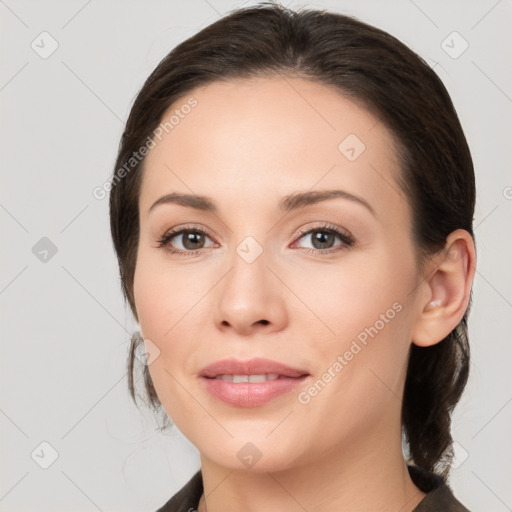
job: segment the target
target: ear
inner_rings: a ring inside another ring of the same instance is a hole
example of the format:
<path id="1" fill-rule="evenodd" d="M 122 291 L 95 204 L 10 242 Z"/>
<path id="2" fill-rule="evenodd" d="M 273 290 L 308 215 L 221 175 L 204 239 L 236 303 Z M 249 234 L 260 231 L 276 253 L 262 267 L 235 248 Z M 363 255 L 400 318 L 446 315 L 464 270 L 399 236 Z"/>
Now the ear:
<path id="1" fill-rule="evenodd" d="M 458 228 L 447 237 L 445 247 L 441 252 L 432 259 L 425 269 L 426 276 L 420 286 L 418 314 L 413 330 L 412 341 L 416 345 L 424 347 L 433 345 L 443 340 L 460 322 L 469 304 L 471 288 L 476 270 L 476 254 L 474 240 L 467 231 Z"/>

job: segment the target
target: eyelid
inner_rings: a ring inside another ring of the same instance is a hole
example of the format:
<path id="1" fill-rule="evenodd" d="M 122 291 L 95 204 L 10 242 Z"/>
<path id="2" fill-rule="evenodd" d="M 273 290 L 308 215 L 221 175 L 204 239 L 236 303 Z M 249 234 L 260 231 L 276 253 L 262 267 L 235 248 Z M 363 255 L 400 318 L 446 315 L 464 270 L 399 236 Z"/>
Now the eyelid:
<path id="1" fill-rule="evenodd" d="M 300 228 L 293 236 L 294 240 L 292 246 L 305 236 L 316 231 L 324 231 L 334 233 L 342 242 L 341 246 L 348 247 L 353 245 L 356 241 L 352 234 L 347 230 L 339 226 L 326 222 L 320 222 L 322 224 Z M 202 226 L 190 224 L 179 225 L 166 231 L 158 240 L 158 248 L 165 248 L 173 238 L 188 231 L 197 232 L 201 233 L 207 236 L 216 244 L 215 239 L 210 233 L 208 229 Z M 167 249 L 170 253 L 192 256 L 197 254 L 208 247 L 204 247 L 196 250 L 185 251 L 178 249 Z M 319 255 L 337 252 L 337 248 L 325 249 L 300 248 L 307 252 L 313 252 Z"/>
<path id="2" fill-rule="evenodd" d="M 324 230 L 327 231 L 331 231 L 338 232 L 342 236 L 349 240 L 353 243 L 355 240 L 351 233 L 347 230 L 339 226 L 332 224 L 328 222 L 324 222 L 319 225 L 312 226 L 305 228 L 300 228 L 295 236 L 299 238 L 303 236 L 312 232 Z"/>
<path id="3" fill-rule="evenodd" d="M 325 222 L 320 225 L 300 229 L 298 236 L 294 237 L 296 240 L 292 243 L 292 247 L 296 244 L 300 242 L 301 239 L 315 232 L 326 232 L 332 234 L 340 240 L 340 244 L 331 248 L 325 249 L 318 249 L 306 247 L 302 247 L 300 248 L 304 253 L 322 257 L 326 257 L 351 248 L 355 245 L 356 240 L 352 234 L 347 230 L 339 226 L 326 222 Z"/>
<path id="4" fill-rule="evenodd" d="M 183 225 L 179 225 L 169 229 L 161 236 L 158 239 L 159 244 L 164 241 L 171 239 L 180 234 L 187 231 L 198 232 L 202 233 L 214 240 L 215 238 L 208 229 L 202 226 L 197 225 L 193 224 L 187 224 Z M 194 251 L 186 251 L 191 253 Z"/>

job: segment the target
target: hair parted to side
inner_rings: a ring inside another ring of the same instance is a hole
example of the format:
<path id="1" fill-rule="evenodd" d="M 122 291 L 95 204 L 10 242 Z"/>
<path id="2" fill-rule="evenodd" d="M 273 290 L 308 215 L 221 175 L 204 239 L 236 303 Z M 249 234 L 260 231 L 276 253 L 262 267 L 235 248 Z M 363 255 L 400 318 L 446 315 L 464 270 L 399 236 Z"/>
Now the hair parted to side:
<path id="1" fill-rule="evenodd" d="M 177 46 L 162 60 L 141 88 L 132 107 L 120 144 L 114 172 L 125 164 L 153 132 L 170 106 L 198 86 L 205 86 L 215 81 L 266 76 L 300 77 L 333 87 L 344 95 L 362 103 L 387 126 L 399 144 L 402 166 L 400 184 L 413 211 L 413 231 L 420 265 L 443 248 L 448 235 L 459 227 L 473 235 L 472 225 L 475 202 L 475 180 L 472 159 L 463 131 L 449 95 L 438 76 L 419 56 L 391 35 L 351 17 L 323 10 L 291 10 L 270 2 L 263 2 L 256 6 L 234 10 Z M 430 347 L 411 346 L 402 407 L 402 424 L 409 454 L 409 461 L 448 478 L 452 457 L 451 414 L 462 394 L 468 380 L 470 356 L 467 325 L 469 306 L 461 322 L 445 339 Z M 133 289 L 139 234 L 139 210 L 138 203 L 144 160 L 140 160 L 129 173 L 112 185 L 110 196 L 110 216 L 112 237 L 119 264 L 123 294 L 137 320 Z M 130 394 L 135 402 L 134 370 L 135 352 L 142 339 L 136 333 L 132 338 L 127 366 Z M 161 406 L 146 365 L 143 370 L 145 391 L 149 404 L 158 410 Z"/>

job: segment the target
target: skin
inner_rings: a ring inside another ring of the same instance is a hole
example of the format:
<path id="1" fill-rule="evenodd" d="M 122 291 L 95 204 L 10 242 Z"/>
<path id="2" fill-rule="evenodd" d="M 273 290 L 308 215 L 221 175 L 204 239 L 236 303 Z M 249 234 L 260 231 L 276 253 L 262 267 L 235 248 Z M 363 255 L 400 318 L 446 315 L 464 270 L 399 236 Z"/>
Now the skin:
<path id="1" fill-rule="evenodd" d="M 160 352 L 148 368 L 161 403 L 174 423 L 200 452 L 205 496 L 198 509 L 213 512 L 230 510 L 265 511 L 412 511 L 425 495 L 410 480 L 402 452 L 400 411 L 410 343 L 426 346 L 439 342 L 458 324 L 467 306 L 474 272 L 474 245 L 468 233 L 459 229 L 448 237 L 445 251 L 431 258 L 420 272 L 411 233 L 411 209 L 396 180 L 400 171 L 393 136 L 368 110 L 325 86 L 297 78 L 281 77 L 215 83 L 192 91 L 173 105 L 164 119 L 193 95 L 199 103 L 148 153 L 140 195 L 140 235 L 134 286 L 135 304 L 142 335 Z M 310 372 L 309 382 L 263 405 L 251 409 L 225 404 L 204 390 L 197 373 L 208 364 L 225 357 L 266 357 Z M 304 405 L 297 397 L 328 370 L 365 328 L 373 325 L 397 302 L 402 308 L 314 398 Z M 340 188 L 365 200 L 375 213 L 357 202 L 342 198 L 330 199 L 284 215 L 278 209 L 279 200 L 290 193 Z M 156 199 L 171 192 L 207 195 L 219 205 L 217 214 L 165 203 L 147 212 Z M 198 254 L 180 256 L 158 246 L 158 239 L 172 228 L 192 225 L 205 229 L 209 234 L 188 249 L 181 234 L 166 246 L 184 251 L 200 248 Z M 348 247 L 336 236 L 327 240 L 325 255 L 310 235 L 299 234 L 326 222 L 350 233 L 356 242 Z M 355 134 L 367 147 L 356 160 L 350 162 L 337 147 L 350 134 Z M 264 251 L 250 264 L 235 249 L 248 236 L 252 236 Z M 243 465 L 236 454 L 249 441 L 263 455 L 252 467 Z"/>

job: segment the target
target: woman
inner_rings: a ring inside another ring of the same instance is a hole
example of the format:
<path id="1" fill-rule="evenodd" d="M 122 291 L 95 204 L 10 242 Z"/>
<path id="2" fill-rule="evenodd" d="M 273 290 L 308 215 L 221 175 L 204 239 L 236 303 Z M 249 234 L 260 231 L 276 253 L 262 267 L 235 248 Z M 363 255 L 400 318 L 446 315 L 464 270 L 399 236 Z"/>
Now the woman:
<path id="1" fill-rule="evenodd" d="M 475 268 L 475 249 L 472 226 L 476 186 L 471 155 L 449 95 L 436 74 L 418 56 L 389 34 L 349 17 L 325 11 L 304 10 L 297 12 L 266 3 L 230 13 L 175 48 L 156 68 L 137 95 L 123 134 L 110 191 L 111 230 L 119 263 L 123 291 L 141 330 L 133 336 L 128 363 L 130 393 L 135 401 L 134 364 L 142 348 L 145 389 L 150 404 L 171 419 L 200 452 L 201 468 L 159 511 L 209 510 L 386 511 L 467 510 L 454 496 L 447 482 L 453 452 L 449 418 L 465 387 L 469 369 L 467 317 Z"/>

